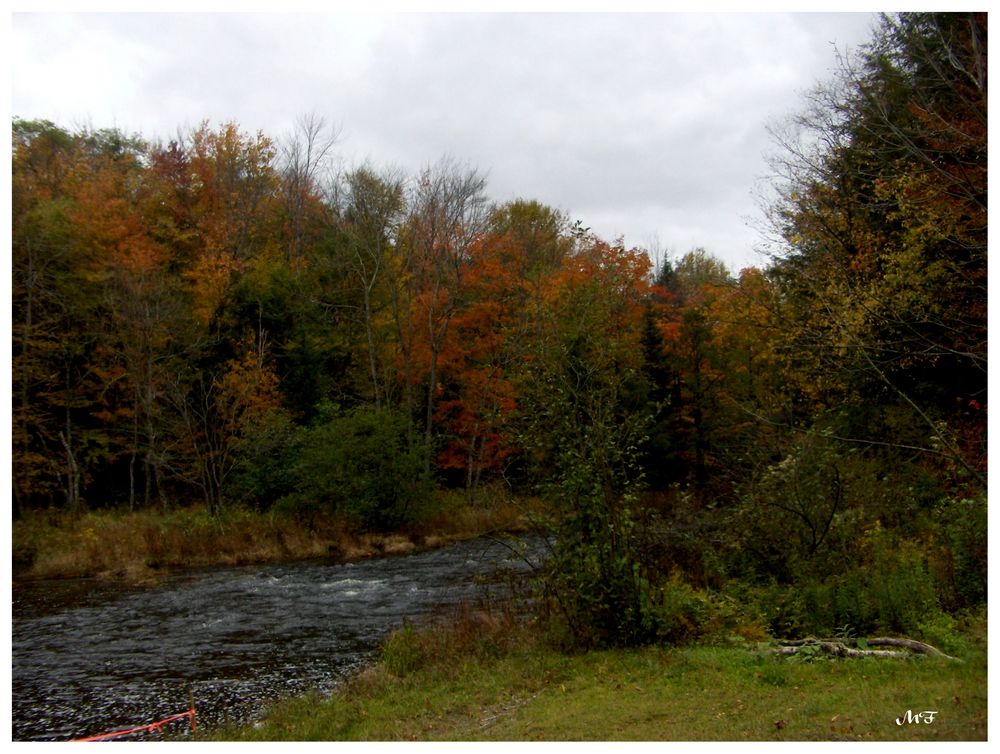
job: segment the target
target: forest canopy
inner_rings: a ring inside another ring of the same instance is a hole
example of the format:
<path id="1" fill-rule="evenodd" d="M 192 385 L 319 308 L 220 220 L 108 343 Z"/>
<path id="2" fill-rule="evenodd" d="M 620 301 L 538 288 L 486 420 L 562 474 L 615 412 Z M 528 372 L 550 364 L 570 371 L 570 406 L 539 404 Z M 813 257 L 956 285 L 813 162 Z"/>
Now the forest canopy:
<path id="1" fill-rule="evenodd" d="M 435 487 L 462 489 L 472 504 L 487 483 L 548 500 L 578 548 L 567 548 L 559 589 L 605 596 L 568 611 L 588 642 L 639 641 L 658 628 L 646 618 L 650 585 L 675 571 L 699 586 L 739 578 L 860 586 L 866 567 L 876 563 L 910 589 L 910 601 L 854 619 L 890 623 L 926 603 L 953 610 L 985 601 L 987 201 L 987 14 L 912 14 L 884 17 L 871 42 L 843 60 L 835 78 L 811 91 L 800 113 L 775 130 L 775 177 L 764 208 L 773 239 L 771 264 L 732 272 L 704 248 L 653 265 L 646 251 L 594 236 L 562 212 L 529 199 L 493 203 L 481 170 L 444 157 L 414 176 L 369 165 L 334 174 L 335 135 L 318 116 L 303 117 L 284 144 L 231 123 L 203 125 L 165 144 L 113 129 L 68 130 L 49 121 L 12 120 L 12 514 L 43 508 L 167 508 L 199 502 L 214 514 L 236 505 L 300 516 L 338 515 L 362 529 L 390 529 L 412 522 Z M 834 623 L 848 607 L 824 602 Z"/>

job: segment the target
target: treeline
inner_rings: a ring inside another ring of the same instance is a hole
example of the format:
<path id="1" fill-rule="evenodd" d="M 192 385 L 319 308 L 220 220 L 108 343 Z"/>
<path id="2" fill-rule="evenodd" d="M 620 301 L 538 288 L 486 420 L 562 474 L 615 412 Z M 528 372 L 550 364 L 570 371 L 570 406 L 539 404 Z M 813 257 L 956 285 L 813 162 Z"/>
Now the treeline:
<path id="1" fill-rule="evenodd" d="M 12 443 L 14 516 L 35 508 L 168 507 L 200 500 L 214 513 L 236 504 L 304 516 L 342 515 L 361 528 L 393 528 L 415 520 L 434 486 L 461 488 L 473 504 L 484 485 L 500 483 L 551 501 L 564 543 L 551 584 L 573 629 L 586 641 L 639 640 L 665 628 L 649 616 L 664 574 L 679 573 L 702 587 L 734 578 L 840 585 L 820 600 L 828 618 L 891 622 L 897 618 L 846 604 L 874 564 L 904 580 L 911 596 L 893 610 L 918 610 L 927 600 L 951 610 L 985 601 L 986 350 L 986 14 L 905 14 L 883 20 L 871 43 L 843 62 L 837 79 L 813 92 L 802 115 L 776 133 L 778 175 L 766 205 L 777 248 L 770 266 L 733 273 L 701 248 L 653 268 L 645 251 L 602 240 L 550 207 L 528 200 L 492 203 L 482 173 L 446 157 L 414 176 L 368 165 L 333 175 L 334 137 L 319 118 L 306 117 L 284 141 L 209 123 L 165 145 L 114 130 L 69 131 L 47 121 L 13 120 L 12 193 Z"/>

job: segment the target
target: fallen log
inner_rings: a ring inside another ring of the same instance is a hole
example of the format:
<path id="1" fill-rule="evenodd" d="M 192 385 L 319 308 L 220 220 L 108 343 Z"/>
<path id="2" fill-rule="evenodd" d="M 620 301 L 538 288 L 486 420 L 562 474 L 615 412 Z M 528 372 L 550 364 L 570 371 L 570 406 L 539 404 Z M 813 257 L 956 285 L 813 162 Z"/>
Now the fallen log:
<path id="1" fill-rule="evenodd" d="M 912 656 L 908 653 L 886 650 L 862 650 L 850 648 L 842 644 L 833 642 L 813 642 L 794 646 L 782 646 L 774 649 L 774 653 L 782 655 L 793 655 L 802 653 L 806 647 L 816 647 L 824 653 L 840 657 L 874 657 L 896 659 L 902 659 Z"/>
<path id="2" fill-rule="evenodd" d="M 878 637 L 865 640 L 869 646 L 898 646 L 907 648 L 915 652 L 937 656 L 953 660 L 959 660 L 959 659 L 946 654 L 931 645 L 921 642 L 905 638 Z"/>
<path id="3" fill-rule="evenodd" d="M 935 656 L 959 662 L 962 660 L 946 654 L 929 644 L 906 638 L 878 637 L 866 639 L 818 639 L 811 636 L 803 639 L 782 641 L 780 646 L 772 650 L 776 654 L 788 656 L 798 654 L 813 649 L 833 656 L 850 658 L 867 657 L 902 659 L 912 657 L 914 653 Z M 871 649 L 866 648 L 878 646 L 900 647 L 911 651 L 902 651 Z"/>

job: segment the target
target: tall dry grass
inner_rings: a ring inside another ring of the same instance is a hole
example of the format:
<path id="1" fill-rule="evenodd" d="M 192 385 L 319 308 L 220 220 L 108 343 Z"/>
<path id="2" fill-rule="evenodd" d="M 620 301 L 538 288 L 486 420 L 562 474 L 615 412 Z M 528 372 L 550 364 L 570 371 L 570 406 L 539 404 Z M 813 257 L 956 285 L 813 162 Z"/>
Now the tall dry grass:
<path id="1" fill-rule="evenodd" d="M 12 524 L 14 576 L 21 579 L 69 578 L 94 576 L 139 582 L 153 580 L 166 569 L 220 565 L 232 565 L 327 557 L 343 561 L 407 553 L 438 546 L 491 531 L 518 529 L 521 525 L 517 504 L 495 501 L 470 507 L 458 496 L 442 492 L 432 515 L 411 530 L 386 533 L 359 533 L 351 531 L 346 522 L 335 517 L 321 517 L 306 523 L 293 517 L 234 508 L 214 517 L 200 506 L 162 511 L 90 511 L 75 518 L 57 510 L 31 511 Z"/>

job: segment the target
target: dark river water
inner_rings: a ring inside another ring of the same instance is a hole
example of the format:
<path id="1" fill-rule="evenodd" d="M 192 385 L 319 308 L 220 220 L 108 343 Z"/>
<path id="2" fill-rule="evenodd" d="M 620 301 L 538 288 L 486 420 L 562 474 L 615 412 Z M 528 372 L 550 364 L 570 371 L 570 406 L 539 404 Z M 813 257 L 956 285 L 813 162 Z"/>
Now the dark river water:
<path id="1" fill-rule="evenodd" d="M 447 617 L 461 605 L 488 599 L 508 581 L 501 574 L 522 573 L 541 558 L 541 541 L 525 549 L 525 542 L 480 539 L 425 553 L 343 564 L 316 561 L 186 572 L 156 587 L 124 590 L 89 581 L 49 582 L 15 586 L 13 593 L 12 654 L 12 732 L 14 740 L 66 740 L 148 724 L 189 709 L 189 692 L 195 700 L 199 730 L 226 722 L 253 723 L 277 699 L 313 688 L 328 693 L 351 672 L 373 659 L 380 643 L 407 620 L 417 624 Z M 189 723 L 184 719 L 164 728 L 169 736 L 189 736 Z M 130 738 L 154 740 L 162 736 L 154 732 Z"/>

